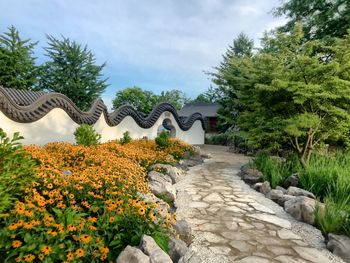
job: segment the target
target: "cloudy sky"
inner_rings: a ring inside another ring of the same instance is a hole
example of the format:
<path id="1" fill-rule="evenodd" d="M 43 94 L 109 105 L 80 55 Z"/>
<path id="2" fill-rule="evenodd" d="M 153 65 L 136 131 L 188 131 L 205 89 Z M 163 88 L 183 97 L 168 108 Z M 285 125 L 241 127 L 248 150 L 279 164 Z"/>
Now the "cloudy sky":
<path id="1" fill-rule="evenodd" d="M 209 71 L 220 62 L 221 56 L 232 41 L 242 30 L 257 43 L 263 32 L 284 23 L 284 18 L 274 18 L 270 11 L 280 4 L 279 0 L 126 0 L 73 0 L 0 0 L 0 33 L 4 32 L 8 26 L 13 25 L 18 28 L 23 38 L 30 38 L 39 42 L 35 52 L 39 63 L 46 61 L 42 47 L 46 47 L 46 39 L 45 34 L 50 34 L 56 37 L 63 35 L 83 44 L 87 44 L 96 56 L 98 63 L 108 62 L 103 73 L 107 78 L 110 85 L 102 96 L 105 101 L 110 106 L 116 91 L 128 86 L 139 86 L 157 93 L 163 90 L 179 89 L 185 92 L 188 96 L 193 97 L 206 90 L 210 85 L 210 81 L 204 71 Z"/>

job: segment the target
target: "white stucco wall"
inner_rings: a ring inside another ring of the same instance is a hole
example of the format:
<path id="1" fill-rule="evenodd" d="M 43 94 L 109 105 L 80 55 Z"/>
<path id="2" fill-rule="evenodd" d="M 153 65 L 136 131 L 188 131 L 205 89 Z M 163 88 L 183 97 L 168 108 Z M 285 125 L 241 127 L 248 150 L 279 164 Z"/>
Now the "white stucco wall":
<path id="1" fill-rule="evenodd" d="M 55 108 L 42 118 L 40 120 L 30 123 L 21 123 L 15 122 L 8 118 L 0 111 L 0 126 L 10 137 L 14 132 L 18 132 L 24 137 L 23 144 L 36 144 L 41 145 L 55 141 L 63 141 L 75 143 L 74 132 L 79 125 L 73 121 L 65 111 L 59 108 Z M 119 125 L 111 127 L 107 124 L 102 113 L 99 119 L 94 125 L 95 130 L 102 135 L 101 142 L 105 142 L 111 140 L 122 138 L 124 131 L 129 131 L 132 138 L 141 138 L 145 136 L 151 139 L 156 138 L 158 127 L 162 125 L 164 119 L 170 119 L 176 130 L 176 137 L 191 144 L 204 144 L 204 132 L 200 120 L 196 121 L 188 131 L 182 131 L 177 124 L 173 116 L 170 112 L 164 112 L 153 126 L 148 129 L 144 129 L 138 126 L 132 117 L 129 116 L 125 117 Z"/>

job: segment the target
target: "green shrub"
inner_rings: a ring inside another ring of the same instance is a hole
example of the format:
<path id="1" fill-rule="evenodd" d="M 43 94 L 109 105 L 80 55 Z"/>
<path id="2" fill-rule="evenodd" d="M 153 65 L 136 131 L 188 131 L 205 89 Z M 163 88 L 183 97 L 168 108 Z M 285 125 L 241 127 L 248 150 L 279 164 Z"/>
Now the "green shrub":
<path id="1" fill-rule="evenodd" d="M 79 145 L 90 146 L 99 144 L 101 137 L 101 135 L 96 132 L 93 127 L 93 126 L 87 124 L 83 124 L 79 126 L 74 133 L 77 145 L 78 144 Z"/>
<path id="2" fill-rule="evenodd" d="M 130 135 L 129 131 L 125 131 L 123 134 L 123 136 L 120 140 L 120 143 L 123 145 L 128 143 L 132 141 L 132 139 Z"/>
<path id="3" fill-rule="evenodd" d="M 163 149 L 167 148 L 171 145 L 170 134 L 168 131 L 162 131 L 159 135 L 159 136 L 155 138 L 155 141 L 158 148 Z"/>
<path id="4" fill-rule="evenodd" d="M 34 169 L 36 164 L 29 154 L 26 153 L 22 147 L 21 143 L 19 141 L 24 138 L 18 134 L 20 133 L 14 133 L 13 137 L 12 139 L 8 138 L 6 133 L 0 128 L 0 213 L 8 210 L 23 193 L 28 183 L 32 180 L 34 173 Z"/>

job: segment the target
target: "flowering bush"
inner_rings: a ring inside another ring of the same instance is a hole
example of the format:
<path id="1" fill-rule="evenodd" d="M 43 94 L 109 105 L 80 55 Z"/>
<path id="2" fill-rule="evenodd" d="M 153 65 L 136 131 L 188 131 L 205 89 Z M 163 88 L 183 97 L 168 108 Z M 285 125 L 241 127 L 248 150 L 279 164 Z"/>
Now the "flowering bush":
<path id="1" fill-rule="evenodd" d="M 0 219 L 0 262 L 35 262 L 39 261 L 50 262 L 99 262 L 107 260 L 114 261 L 122 249 L 127 245 L 137 245 L 143 233 L 153 236 L 159 244 L 165 244 L 167 227 L 175 220 L 174 214 L 167 214 L 163 217 L 160 216 L 159 206 L 157 202 L 147 203 L 139 197 L 138 192 L 146 194 L 149 190 L 145 179 L 147 170 L 154 162 L 171 163 L 175 161 L 173 155 L 178 156 L 189 150 L 189 146 L 181 142 L 176 143 L 175 149 L 159 150 L 154 141 L 142 140 L 136 140 L 124 145 L 116 141 L 106 143 L 91 147 L 66 143 L 50 143 L 43 147 L 33 146 L 25 147 L 26 151 L 38 162 L 34 179 L 25 189 L 22 194 L 23 198 L 18 200 L 13 209 L 2 215 Z"/>

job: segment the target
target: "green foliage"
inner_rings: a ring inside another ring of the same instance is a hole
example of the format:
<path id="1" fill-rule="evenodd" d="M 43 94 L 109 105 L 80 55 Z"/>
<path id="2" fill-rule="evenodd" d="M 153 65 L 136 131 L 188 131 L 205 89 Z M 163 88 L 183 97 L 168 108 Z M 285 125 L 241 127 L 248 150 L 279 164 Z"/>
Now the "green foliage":
<path id="1" fill-rule="evenodd" d="M 87 124 L 83 124 L 79 126 L 74 133 L 76 141 L 76 143 L 79 145 L 90 146 L 99 144 L 100 138 L 101 140 L 101 135 L 96 132 L 93 127 L 93 126 Z"/>
<path id="2" fill-rule="evenodd" d="M 222 113 L 227 123 L 233 122 L 247 135 L 250 146 L 255 148 L 272 149 L 288 148 L 294 150 L 298 155 L 301 163 L 305 166 L 309 160 L 312 151 L 329 139 L 336 139 L 345 138 L 350 126 L 350 77 L 348 73 L 350 53 L 350 35 L 343 39 L 336 40 L 334 46 L 326 46 L 318 41 L 312 41 L 304 42 L 302 29 L 300 25 L 296 25 L 292 34 L 276 34 L 265 38 L 262 49 L 251 57 L 236 57 L 231 59 L 225 70 L 219 71 L 223 84 L 227 83 L 227 98 L 230 106 Z"/>
<path id="3" fill-rule="evenodd" d="M 95 99 L 96 99 L 101 95 L 108 85 L 106 83 L 106 79 L 102 79 L 102 74 L 101 72 L 105 66 L 105 63 L 101 65 L 96 65 L 96 60 L 94 54 L 85 46 L 83 47 L 76 42 L 64 37 L 62 40 L 57 39 L 52 36 L 48 36 L 48 47 L 45 48 L 46 56 L 50 59 L 42 66 L 40 84 L 40 89 L 47 89 L 51 91 L 62 93 L 68 97 L 82 110 L 88 110 Z"/>
<path id="4" fill-rule="evenodd" d="M 272 157 L 266 153 L 259 153 L 253 160 L 253 166 L 263 173 L 263 177 L 264 181 L 269 181 L 272 187 L 274 188 L 279 185 L 282 185 L 286 178 L 290 176 L 294 172 L 299 171 L 298 161 L 292 156 L 286 161 L 278 157 Z"/>
<path id="5" fill-rule="evenodd" d="M 326 39 L 330 37 L 343 37 L 350 26 L 350 3 L 346 0 L 325 1 L 315 0 L 290 0 L 282 2 L 282 5 L 275 10 L 275 15 L 280 16 L 285 16 L 289 19 L 285 26 L 279 27 L 279 31 L 284 32 L 291 32 L 296 22 L 301 22 L 304 30 L 306 39 Z"/>
<path id="6" fill-rule="evenodd" d="M 193 101 L 194 102 L 200 102 L 213 103 L 219 101 L 221 96 L 219 89 L 215 88 L 211 86 L 210 86 L 207 91 L 198 95 Z"/>
<path id="7" fill-rule="evenodd" d="M 112 102 L 114 110 L 115 109 L 116 109 L 123 105 L 128 104 L 135 108 L 136 110 L 145 114 L 147 114 L 151 112 L 153 108 L 157 103 L 158 100 L 156 95 L 152 93 L 154 92 L 142 90 L 141 88 L 134 86 L 136 87 L 129 87 L 124 89 L 117 92 L 115 97 Z"/>
<path id="8" fill-rule="evenodd" d="M 117 92 L 115 97 L 112 102 L 114 110 L 123 105 L 127 104 L 132 106 L 138 111 L 144 114 L 149 114 L 157 104 L 165 102 L 172 104 L 177 110 L 181 109 L 184 104 L 190 101 L 189 99 L 182 91 L 178 90 L 162 91 L 160 95 L 156 95 L 151 91 L 144 90 L 138 87 L 134 86 L 135 87 L 129 87 L 124 89 Z"/>
<path id="9" fill-rule="evenodd" d="M 35 57 L 33 57 L 33 49 L 37 43 L 30 42 L 30 39 L 23 40 L 20 36 L 18 30 L 14 26 L 10 26 L 5 34 L 0 35 L 0 85 L 8 88 L 12 88 L 29 90 L 34 89 L 37 83 L 38 70 L 35 65 Z"/>
<path id="10" fill-rule="evenodd" d="M 185 93 L 179 90 L 177 90 L 173 89 L 175 90 L 166 91 L 162 91 L 160 95 L 157 100 L 159 104 L 160 103 L 164 102 L 172 104 L 177 110 L 180 110 L 186 103 L 190 102 L 190 100 L 186 95 Z"/>
<path id="11" fill-rule="evenodd" d="M 158 148 L 163 149 L 170 147 L 171 143 L 170 137 L 170 133 L 167 131 L 162 131 L 155 139 L 156 144 Z"/>
<path id="12" fill-rule="evenodd" d="M 120 140 L 120 143 L 123 145 L 128 143 L 132 141 L 132 139 L 130 135 L 129 131 L 125 131 L 123 134 L 123 136 Z"/>
<path id="13" fill-rule="evenodd" d="M 317 206 L 315 212 L 315 223 L 317 227 L 325 233 L 330 233 L 345 234 L 350 236 L 350 207 L 349 203 L 350 199 L 350 196 L 347 197 L 341 201 L 336 202 L 330 197 L 325 198 L 325 209 L 320 209 L 320 206 Z"/>
<path id="14" fill-rule="evenodd" d="M 0 213 L 6 211 L 13 206 L 16 200 L 21 197 L 28 183 L 30 183 L 33 178 L 35 165 L 35 162 L 29 154 L 25 153 L 19 141 L 24 138 L 17 133 L 14 134 L 11 140 L 4 131 L 0 127 Z"/>

